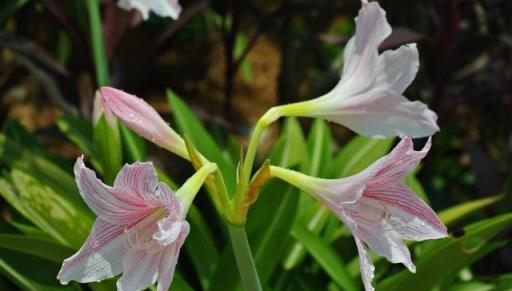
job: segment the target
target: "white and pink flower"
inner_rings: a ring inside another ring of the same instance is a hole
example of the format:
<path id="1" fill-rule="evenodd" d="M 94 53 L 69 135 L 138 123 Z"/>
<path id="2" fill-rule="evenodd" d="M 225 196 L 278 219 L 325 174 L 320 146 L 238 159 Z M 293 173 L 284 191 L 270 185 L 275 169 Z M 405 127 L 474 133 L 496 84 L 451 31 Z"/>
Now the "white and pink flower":
<path id="1" fill-rule="evenodd" d="M 159 16 L 164 17 L 170 17 L 177 20 L 182 10 L 182 8 L 178 2 L 178 0 L 119 0 L 117 4 L 122 9 L 129 11 L 133 9 L 138 10 L 141 14 L 143 19 L 146 20 L 149 18 L 150 12 L 152 12 Z"/>
<path id="2" fill-rule="evenodd" d="M 379 46 L 391 33 L 391 28 L 386 19 L 386 12 L 375 2 L 362 1 L 362 7 L 356 19 L 356 35 L 350 39 L 344 50 L 344 65 L 341 79 L 337 85 L 328 93 L 320 97 L 307 101 L 280 106 L 274 108 L 274 117 L 283 116 L 299 116 L 325 119 L 345 126 L 362 135 L 377 138 L 381 138 L 397 136 L 420 137 L 430 136 L 440 129 L 437 124 L 437 115 L 427 107 L 424 103 L 417 101 L 412 102 L 402 95 L 405 90 L 415 78 L 419 67 L 419 59 L 417 47 L 414 43 L 402 46 L 395 50 L 389 50 L 379 54 Z"/>
<path id="3" fill-rule="evenodd" d="M 404 138 L 389 154 L 375 162 L 368 168 L 356 175 L 350 177 L 337 179 L 323 179 L 311 177 L 297 172 L 276 167 L 271 167 L 272 175 L 288 182 L 308 192 L 331 210 L 353 233 L 359 253 L 361 273 L 366 290 L 373 290 L 371 283 L 374 273 L 374 266 L 370 257 L 367 252 L 367 246 L 393 263 L 403 263 L 411 272 L 415 272 L 415 267 L 411 259 L 409 251 L 403 240 L 411 240 L 418 241 L 447 237 L 447 232 L 446 228 L 431 208 L 420 199 L 407 187 L 403 183 L 404 177 L 415 168 L 418 163 L 427 153 L 430 147 L 430 139 L 421 151 L 414 151 L 411 138 Z"/>
<path id="4" fill-rule="evenodd" d="M 172 280 L 180 250 L 189 232 L 189 225 L 185 218 L 191 202 L 207 175 L 217 168 L 212 164 L 195 174 L 176 194 L 165 183 L 159 183 L 152 163 L 137 163 L 124 166 L 116 177 L 113 187 L 103 184 L 96 176 L 94 171 L 86 167 L 82 157 L 77 159 L 74 169 L 76 181 L 81 195 L 87 205 L 98 217 L 88 238 L 80 250 L 71 257 L 65 260 L 57 277 L 64 285 L 72 280 L 82 283 L 95 282 L 124 273 L 117 282 L 118 290 L 128 291 L 145 289 L 158 281 L 158 291 L 168 290 Z"/>

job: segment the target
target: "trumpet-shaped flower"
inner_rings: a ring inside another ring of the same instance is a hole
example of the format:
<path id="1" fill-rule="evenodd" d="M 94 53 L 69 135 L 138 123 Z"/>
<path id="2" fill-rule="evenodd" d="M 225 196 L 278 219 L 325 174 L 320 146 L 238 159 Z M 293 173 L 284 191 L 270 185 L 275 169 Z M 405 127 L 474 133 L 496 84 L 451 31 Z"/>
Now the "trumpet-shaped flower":
<path id="1" fill-rule="evenodd" d="M 189 232 L 189 225 L 185 217 L 192 200 L 207 176 L 217 168 L 213 163 L 205 166 L 186 182 L 176 194 L 166 185 L 158 182 L 152 163 L 137 163 L 124 166 L 116 177 L 113 187 L 105 185 L 98 179 L 93 171 L 85 166 L 82 158 L 78 158 L 74 168 L 75 176 L 82 197 L 91 210 L 97 215 L 97 219 L 87 240 L 77 253 L 65 260 L 57 277 L 64 285 L 73 280 L 83 283 L 99 281 L 123 273 L 117 284 L 117 288 L 124 291 L 145 289 L 157 281 L 159 291 L 168 290 L 173 277 L 180 250 Z"/>
<path id="2" fill-rule="evenodd" d="M 405 90 L 414 79 L 419 67 L 418 51 L 414 43 L 402 46 L 395 50 L 388 50 L 379 55 L 378 50 L 379 46 L 391 33 L 391 28 L 386 19 L 385 11 L 375 2 L 368 3 L 364 0 L 356 21 L 356 33 L 347 44 L 344 51 L 344 66 L 341 79 L 334 89 L 323 96 L 308 101 L 276 107 L 278 115 L 291 116 L 300 116 L 320 118 L 341 124 L 362 135 L 379 138 L 397 136 L 422 137 L 431 135 L 439 130 L 437 123 L 437 115 L 424 104 L 418 101 L 412 102 L 402 95 Z"/>
<path id="3" fill-rule="evenodd" d="M 177 0 L 119 0 L 117 4 L 120 8 L 128 11 L 134 9 L 138 10 L 141 14 L 144 20 L 148 20 L 150 12 L 152 12 L 159 16 L 166 17 L 171 17 L 174 19 L 178 19 L 182 9 Z"/>
<path id="4" fill-rule="evenodd" d="M 404 138 L 388 155 L 380 159 L 363 171 L 351 177 L 336 179 L 323 179 L 310 177 L 296 172 L 276 167 L 271 167 L 271 172 L 273 176 L 280 178 L 310 193 L 330 209 L 353 233 L 360 256 L 360 267 L 364 285 L 366 290 L 373 290 L 371 283 L 374 273 L 374 266 L 367 250 L 367 246 L 393 263 L 403 263 L 411 272 L 415 272 L 415 267 L 411 259 L 409 251 L 403 240 L 411 240 L 418 241 L 441 238 L 447 236 L 446 228 L 438 218 L 433 210 L 420 199 L 408 188 L 402 182 L 405 175 L 412 170 L 427 153 L 430 146 L 430 139 L 422 150 L 414 151 L 411 138 Z"/>
<path id="5" fill-rule="evenodd" d="M 143 137 L 160 146 L 185 158 L 188 158 L 185 144 L 183 140 L 162 118 L 153 108 L 142 99 L 117 89 L 108 87 L 101 87 L 100 92 L 105 106 L 111 111 L 131 129 Z"/>

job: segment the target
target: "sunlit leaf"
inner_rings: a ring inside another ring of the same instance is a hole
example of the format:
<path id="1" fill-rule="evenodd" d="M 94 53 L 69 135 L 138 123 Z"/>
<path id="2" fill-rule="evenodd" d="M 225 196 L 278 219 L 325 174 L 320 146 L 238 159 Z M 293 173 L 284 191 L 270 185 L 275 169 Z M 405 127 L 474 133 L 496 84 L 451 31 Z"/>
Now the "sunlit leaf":
<path id="1" fill-rule="evenodd" d="M 59 165 L 45 157 L 24 147 L 23 145 L 11 140 L 0 134 L 0 162 L 7 165 L 11 168 L 20 170 L 29 173 L 34 177 L 38 179 L 41 183 L 49 186 L 71 203 L 79 207 L 86 208 L 80 196 L 73 176 L 71 166 L 67 171 Z"/>
<path id="2" fill-rule="evenodd" d="M 93 218 L 90 212 L 81 210 L 58 194 L 50 187 L 40 183 L 37 179 L 19 170 L 13 170 L 11 174 L 12 185 L 5 179 L 0 179 L 0 194 L 17 210 L 29 220 L 59 242 L 67 246 L 77 249 L 81 246 L 92 226 Z"/>

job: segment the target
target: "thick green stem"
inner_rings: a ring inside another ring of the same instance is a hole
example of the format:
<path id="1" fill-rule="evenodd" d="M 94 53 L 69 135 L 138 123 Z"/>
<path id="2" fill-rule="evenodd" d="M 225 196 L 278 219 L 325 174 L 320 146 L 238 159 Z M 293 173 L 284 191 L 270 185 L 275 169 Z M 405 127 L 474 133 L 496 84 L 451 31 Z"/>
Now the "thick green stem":
<path id="1" fill-rule="evenodd" d="M 89 14 L 89 19 L 91 38 L 91 42 L 95 64 L 97 81 L 98 86 L 104 86 L 109 85 L 110 81 L 108 70 L 107 58 L 106 58 L 102 28 L 98 0 L 87 0 L 87 6 Z"/>
<path id="2" fill-rule="evenodd" d="M 252 255 L 245 230 L 244 226 L 236 226 L 229 224 L 227 224 L 232 246 L 240 275 L 242 281 L 243 287 L 245 291 L 262 291 L 262 289 L 258 274 Z"/>

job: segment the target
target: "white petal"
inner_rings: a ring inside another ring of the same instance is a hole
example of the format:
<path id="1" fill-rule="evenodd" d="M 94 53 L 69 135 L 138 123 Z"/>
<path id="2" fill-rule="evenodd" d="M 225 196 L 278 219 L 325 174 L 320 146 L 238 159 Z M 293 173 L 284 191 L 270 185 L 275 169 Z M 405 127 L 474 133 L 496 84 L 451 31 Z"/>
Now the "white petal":
<path id="1" fill-rule="evenodd" d="M 413 138 L 429 136 L 433 135 L 439 128 L 436 122 L 438 116 L 423 103 L 418 101 L 411 102 L 403 96 L 389 90 L 374 90 L 338 103 L 334 98 L 331 103 L 326 105 L 326 111 L 320 112 L 316 112 L 315 116 L 329 120 L 343 125 L 364 136 L 376 138 L 384 138 L 396 136 L 408 136 Z"/>
<path id="2" fill-rule="evenodd" d="M 378 231 L 374 229 L 369 230 L 363 227 L 358 227 L 357 232 L 357 237 L 361 239 L 374 251 L 380 255 L 386 257 L 387 260 L 393 263 L 401 263 L 408 268 L 411 272 L 415 272 L 415 267 L 411 259 L 410 253 L 407 247 L 392 229 L 382 231 Z"/>
<path id="3" fill-rule="evenodd" d="M 158 266 L 161 259 L 162 251 L 155 253 L 148 253 L 144 250 L 140 250 L 138 251 L 132 251 L 127 253 L 123 263 L 123 275 L 117 282 L 117 287 L 119 291 L 132 291 L 141 290 L 149 287 L 156 282 L 158 274 Z"/>
<path id="4" fill-rule="evenodd" d="M 372 177 L 363 175 L 356 175 L 348 178 L 332 179 L 328 179 L 312 178 L 308 177 L 311 190 L 309 192 L 319 197 L 321 200 L 326 202 L 331 205 L 336 205 L 336 207 L 345 203 L 353 203 L 360 199 L 363 194 L 366 184 Z"/>
<path id="5" fill-rule="evenodd" d="M 382 53 L 378 58 L 378 63 L 375 69 L 376 73 L 376 78 L 375 87 L 382 89 L 389 89 L 399 94 L 403 93 L 408 86 L 412 83 L 417 73 L 419 66 L 419 56 L 416 44 L 407 44 L 395 50 L 388 50 Z"/>
<path id="6" fill-rule="evenodd" d="M 376 1 L 363 5 L 356 20 L 356 35 L 346 44 L 344 58 L 345 63 L 341 80 L 333 90 L 314 101 L 320 105 L 310 107 L 312 111 L 305 114 L 314 117 L 323 118 L 343 125 L 362 135 L 377 138 L 400 136 L 420 137 L 429 136 L 439 130 L 436 121 L 438 116 L 424 104 L 418 101 L 412 102 L 401 95 L 414 78 L 417 72 L 419 64 L 418 52 L 415 44 L 403 46 L 393 51 L 387 51 L 378 56 L 378 48 L 380 44 L 392 31 L 386 19 L 385 13 Z"/>
<path id="7" fill-rule="evenodd" d="M 165 17 L 170 17 L 174 19 L 178 19 L 182 9 L 177 0 L 152 0 L 151 3 L 152 9 L 154 13 L 160 16 Z"/>
<path id="8" fill-rule="evenodd" d="M 125 10 L 129 11 L 133 9 L 135 9 L 139 11 L 142 16 L 143 20 L 147 20 L 149 17 L 150 8 L 142 2 L 139 0 L 119 0 L 117 4 L 119 7 Z"/>
<path id="9" fill-rule="evenodd" d="M 344 59 L 344 65 L 342 79 L 333 91 L 337 93 L 339 98 L 347 98 L 366 91 L 373 86 L 376 72 L 375 67 L 377 66 L 378 52 L 378 47 L 383 40 L 391 34 L 391 28 L 386 19 L 385 12 L 376 1 L 368 4 L 364 4 L 360 11 L 356 20 L 356 35 L 350 40 L 345 48 Z"/>
<path id="10" fill-rule="evenodd" d="M 182 9 L 177 0 L 119 0 L 117 5 L 121 8 L 125 10 L 129 10 L 134 9 L 138 10 L 142 15 L 145 20 L 149 18 L 149 13 L 153 12 L 158 15 L 164 17 L 172 17 L 173 19 L 177 19 Z"/>
<path id="11" fill-rule="evenodd" d="M 123 227 L 110 224 L 99 219 L 97 219 L 89 236 L 80 250 L 70 258 L 64 260 L 62 267 L 57 277 L 63 284 L 67 284 L 69 281 L 74 280 L 81 283 L 93 282 L 98 281 L 115 276 L 121 273 L 122 269 L 122 263 L 125 253 L 124 243 L 126 238 Z"/>
<path id="12" fill-rule="evenodd" d="M 166 247 L 162 255 L 162 260 L 160 261 L 159 270 L 158 284 L 157 291 L 166 291 L 168 290 L 174 276 L 175 269 L 178 259 L 181 247 L 182 247 L 185 240 L 189 233 L 189 224 L 185 221 L 180 234 L 178 238 L 175 243 L 170 245 Z"/>
<path id="13" fill-rule="evenodd" d="M 157 240 L 161 246 L 167 246 L 170 244 L 175 242 L 179 236 L 186 221 L 177 220 L 169 219 L 163 219 L 157 222 L 158 227 L 158 231 L 153 234 L 153 239 Z"/>
<path id="14" fill-rule="evenodd" d="M 364 286 L 366 291 L 371 291 L 375 290 L 371 283 L 374 277 L 374 272 L 375 268 L 372 260 L 363 242 L 355 236 L 355 241 L 357 246 L 360 262 L 360 270 Z"/>

